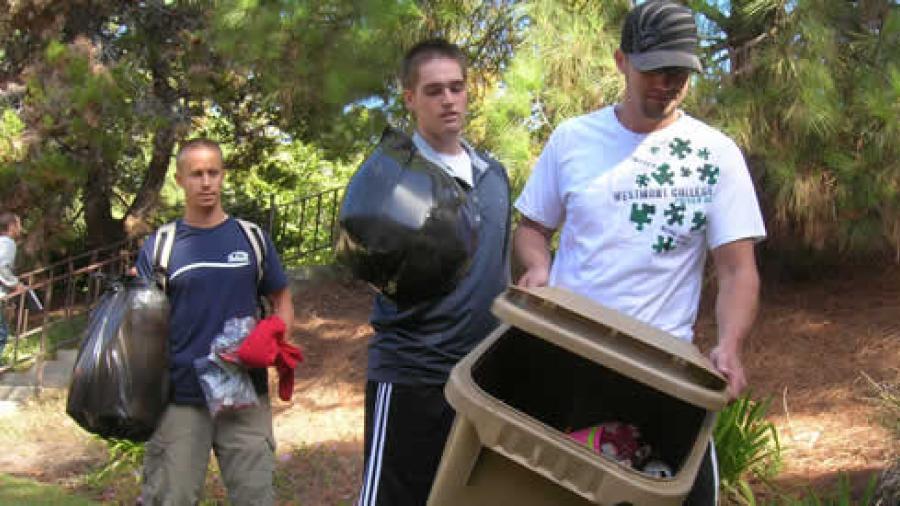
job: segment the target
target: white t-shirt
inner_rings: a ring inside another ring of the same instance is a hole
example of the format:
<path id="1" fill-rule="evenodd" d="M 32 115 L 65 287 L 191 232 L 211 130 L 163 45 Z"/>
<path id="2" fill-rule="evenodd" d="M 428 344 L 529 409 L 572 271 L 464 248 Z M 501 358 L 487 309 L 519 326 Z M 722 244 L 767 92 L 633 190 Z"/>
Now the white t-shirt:
<path id="1" fill-rule="evenodd" d="M 436 152 L 439 159 L 446 165 L 445 169 L 453 176 L 465 182 L 469 188 L 473 187 L 472 164 L 471 159 L 468 153 L 465 149 L 461 149 L 459 153 L 453 155 L 444 153 Z"/>
<path id="2" fill-rule="evenodd" d="M 699 301 L 706 251 L 738 239 L 764 239 L 765 230 L 751 178 L 739 148 L 724 134 L 685 114 L 666 128 L 647 134 L 634 133 L 620 124 L 611 105 L 598 111 L 563 122 L 552 134 L 515 206 L 523 215 L 552 229 L 562 226 L 559 248 L 552 264 L 549 283 L 587 296 L 608 307 L 615 308 L 690 342 Z"/>

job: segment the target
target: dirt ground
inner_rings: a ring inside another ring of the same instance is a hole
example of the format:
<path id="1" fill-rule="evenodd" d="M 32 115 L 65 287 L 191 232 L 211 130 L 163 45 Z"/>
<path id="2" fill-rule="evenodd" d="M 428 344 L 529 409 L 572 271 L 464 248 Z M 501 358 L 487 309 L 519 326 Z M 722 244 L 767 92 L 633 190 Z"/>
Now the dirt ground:
<path id="1" fill-rule="evenodd" d="M 889 435 L 875 420 L 876 411 L 867 399 L 872 394 L 862 373 L 878 381 L 900 380 L 900 267 L 882 271 L 798 284 L 765 284 L 760 317 L 746 348 L 745 361 L 754 398 L 773 397 L 769 418 L 777 425 L 783 448 L 784 467 L 775 482 L 788 490 L 812 488 L 828 491 L 840 473 L 848 473 L 859 487 L 875 471 L 885 468 L 900 452 Z M 357 490 L 362 463 L 363 394 L 367 341 L 371 333 L 367 320 L 372 293 L 360 284 L 336 282 L 298 290 L 295 296 L 297 310 L 294 339 L 304 347 L 305 360 L 299 369 L 292 402 L 273 401 L 279 462 L 276 479 L 282 504 L 317 505 L 351 504 Z M 22 438 L 28 442 L 5 450 L 0 460 L 0 472 L 36 477 L 43 481 L 63 482 L 82 466 L 101 457 L 102 450 L 72 429 L 64 414 L 47 421 L 63 429 Z M 697 329 L 701 348 L 707 349 L 715 334 L 711 301 L 705 301 Z"/>
<path id="2" fill-rule="evenodd" d="M 877 420 L 878 413 L 871 401 L 874 394 L 864 374 L 876 381 L 896 383 L 900 378 L 900 269 L 893 267 L 879 272 L 860 272 L 799 284 L 764 284 L 760 315 L 745 348 L 745 365 L 754 398 L 772 397 L 769 419 L 776 424 L 783 449 L 783 469 L 774 482 L 790 490 L 810 486 L 817 490 L 831 490 L 841 472 L 848 474 L 857 490 L 861 489 L 874 471 L 882 470 L 900 455 L 900 448 Z M 715 329 L 711 304 L 707 304 L 698 325 L 698 341 L 705 350 L 714 339 Z"/>

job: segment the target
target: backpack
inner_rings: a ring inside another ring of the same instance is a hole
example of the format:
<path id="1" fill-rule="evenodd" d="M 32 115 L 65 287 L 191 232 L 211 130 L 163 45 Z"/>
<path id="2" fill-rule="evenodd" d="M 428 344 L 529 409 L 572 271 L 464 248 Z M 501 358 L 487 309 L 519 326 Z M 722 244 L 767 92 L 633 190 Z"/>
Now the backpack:
<path id="1" fill-rule="evenodd" d="M 175 240 L 176 228 L 176 222 L 172 221 L 158 228 L 155 234 L 155 239 L 153 257 L 153 264 L 156 282 L 161 289 L 167 293 L 168 281 L 168 268 Z M 261 282 L 264 275 L 267 249 L 263 233 L 260 227 L 254 223 L 239 218 L 235 218 L 251 246 L 257 261 L 257 286 Z M 265 297 L 259 296 L 259 304 L 262 315 L 268 314 L 269 310 L 268 302 Z"/>

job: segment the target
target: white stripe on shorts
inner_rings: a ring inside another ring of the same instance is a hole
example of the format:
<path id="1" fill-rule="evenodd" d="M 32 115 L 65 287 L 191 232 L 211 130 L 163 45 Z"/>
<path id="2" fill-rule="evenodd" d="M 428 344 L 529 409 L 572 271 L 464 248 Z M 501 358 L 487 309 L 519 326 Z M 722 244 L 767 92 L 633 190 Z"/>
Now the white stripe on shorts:
<path id="1" fill-rule="evenodd" d="M 718 506 L 719 502 L 719 497 L 720 479 L 718 467 L 717 456 L 715 448 L 714 439 L 710 436 L 710 444 L 709 449 L 711 457 L 714 480 L 714 505 Z"/>
<path id="2" fill-rule="evenodd" d="M 373 423 L 373 429 L 369 459 L 366 465 L 365 475 L 360 494 L 358 506 L 375 506 L 377 502 L 378 486 L 380 479 L 380 475 L 389 410 L 392 384 L 379 382 L 377 386 L 377 390 Z"/>

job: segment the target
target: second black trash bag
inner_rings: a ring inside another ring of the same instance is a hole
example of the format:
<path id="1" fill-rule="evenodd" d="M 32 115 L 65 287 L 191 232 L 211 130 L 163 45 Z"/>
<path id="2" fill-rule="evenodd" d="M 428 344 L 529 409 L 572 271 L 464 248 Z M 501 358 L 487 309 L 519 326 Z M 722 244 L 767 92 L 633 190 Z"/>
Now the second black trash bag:
<path id="1" fill-rule="evenodd" d="M 350 181 L 341 206 L 335 250 L 338 261 L 349 267 L 356 277 L 370 283 L 400 306 L 432 298 L 450 291 L 467 270 L 477 246 L 477 212 L 466 192 L 448 173 L 428 160 L 419 153 L 410 137 L 399 131 L 386 129 L 375 151 L 359 168 Z"/>
<path id="2" fill-rule="evenodd" d="M 99 436 L 144 441 L 151 436 L 168 403 L 169 394 L 168 339 L 169 305 L 165 294 L 153 284 L 138 278 L 114 283 L 109 287 L 90 316 L 89 323 L 74 368 L 67 401 L 67 413 L 84 429 Z"/>

